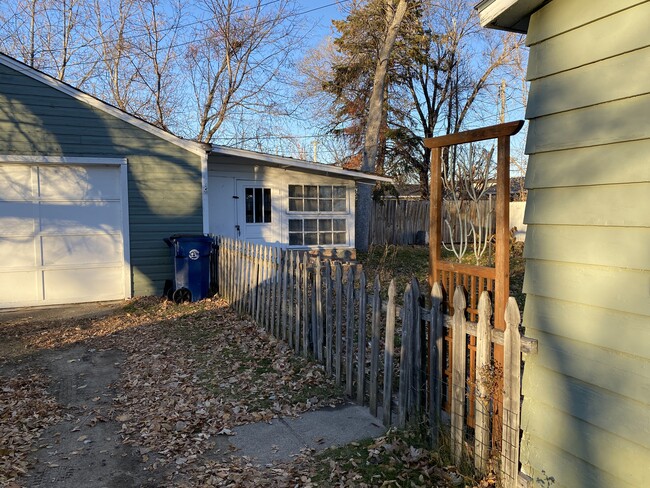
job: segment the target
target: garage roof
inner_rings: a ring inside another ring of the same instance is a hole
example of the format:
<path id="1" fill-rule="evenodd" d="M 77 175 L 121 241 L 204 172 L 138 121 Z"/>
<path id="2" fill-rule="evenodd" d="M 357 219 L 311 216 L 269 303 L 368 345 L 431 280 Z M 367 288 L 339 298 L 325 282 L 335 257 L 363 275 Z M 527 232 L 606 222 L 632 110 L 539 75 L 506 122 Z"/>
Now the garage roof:
<path id="1" fill-rule="evenodd" d="M 380 176 L 359 171 L 347 170 L 337 166 L 278 156 L 247 150 L 219 146 L 213 145 L 211 155 L 210 153 L 209 162 L 215 162 L 214 157 L 223 157 L 225 162 L 231 162 L 227 159 L 234 158 L 244 159 L 248 163 L 262 166 L 275 167 L 283 169 L 291 169 L 307 173 L 318 174 L 340 177 L 368 183 L 374 183 L 378 181 L 391 182 L 392 179 L 384 176 Z"/>
<path id="2" fill-rule="evenodd" d="M 200 155 L 210 151 L 211 145 L 189 140 L 178 137 L 143 120 L 80 90 L 45 73 L 40 71 L 4 54 L 0 53 L 0 64 L 23 74 L 70 96 L 97 109 L 101 110 L 122 120 L 127 123 L 139 128 L 192 152 Z"/>

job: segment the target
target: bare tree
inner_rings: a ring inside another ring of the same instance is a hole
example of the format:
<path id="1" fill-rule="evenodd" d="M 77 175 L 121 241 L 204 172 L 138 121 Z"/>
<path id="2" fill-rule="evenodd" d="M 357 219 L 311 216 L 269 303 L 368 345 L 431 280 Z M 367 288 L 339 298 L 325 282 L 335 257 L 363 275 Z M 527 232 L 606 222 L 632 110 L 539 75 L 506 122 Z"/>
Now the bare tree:
<path id="1" fill-rule="evenodd" d="M 89 65 L 88 58 L 90 52 L 87 48 L 88 43 L 93 41 L 89 39 L 87 25 L 91 11 L 91 0 L 19 0 L 15 2 L 5 2 L 0 5 L 0 50 L 18 59 L 35 68 L 43 70 L 63 81 L 71 81 L 74 85 L 83 82 L 88 72 L 83 65 Z M 74 69 L 69 69 L 72 64 Z"/>
<path id="2" fill-rule="evenodd" d="M 138 62 L 133 64 L 136 75 L 134 82 L 142 97 L 141 106 L 137 114 L 159 127 L 168 130 L 175 122 L 175 115 L 180 104 L 177 85 L 181 78 L 178 68 L 179 48 L 181 33 L 180 25 L 184 12 L 184 5 L 177 2 L 163 10 L 160 0 L 141 0 L 137 5 L 137 11 L 135 21 L 143 31 L 143 35 L 136 37 L 131 41 L 134 46 L 134 55 L 138 58 Z"/>
<path id="3" fill-rule="evenodd" d="M 140 67 L 138 65 L 139 59 L 135 54 L 136 50 L 128 35 L 134 31 L 134 21 L 136 10 L 136 0 L 118 0 L 114 2 L 106 3 L 101 0 L 94 0 L 94 7 L 96 18 L 96 31 L 98 36 L 97 53 L 103 69 L 98 76 L 101 81 L 95 85 L 100 90 L 104 89 L 104 93 L 99 93 L 100 97 L 112 102 L 120 109 L 128 112 L 137 113 L 142 105 L 138 100 L 139 95 L 137 88 L 136 81 Z"/>
<path id="4" fill-rule="evenodd" d="M 282 0 L 266 8 L 264 0 L 257 0 L 249 4 L 236 0 L 203 0 L 200 5 L 209 13 L 209 17 L 197 25 L 194 35 L 195 41 L 190 45 L 186 58 L 196 109 L 197 140 L 210 142 L 232 112 L 259 114 L 273 112 L 278 108 L 275 82 L 281 78 L 284 70 L 288 68 L 295 45 L 296 23 L 290 21 L 294 13 L 288 0 Z"/>

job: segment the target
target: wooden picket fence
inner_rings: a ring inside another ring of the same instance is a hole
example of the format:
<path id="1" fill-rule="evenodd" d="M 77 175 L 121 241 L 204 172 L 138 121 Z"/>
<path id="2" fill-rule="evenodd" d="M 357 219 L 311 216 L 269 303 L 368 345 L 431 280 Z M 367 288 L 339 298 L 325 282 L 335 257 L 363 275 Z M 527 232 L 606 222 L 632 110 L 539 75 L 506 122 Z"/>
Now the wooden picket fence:
<path id="1" fill-rule="evenodd" d="M 521 353 L 536 353 L 537 341 L 521 336 L 519 309 L 511 297 L 506 312 L 506 331 L 495 330 L 491 325 L 492 313 L 488 291 L 481 294 L 476 323 L 466 321 L 465 291 L 459 285 L 453 294 L 454 312 L 452 318 L 443 314 L 443 293 L 439 284 L 435 283 L 427 301 L 422 295 L 418 281 L 414 279 L 408 284 L 399 305 L 395 281 L 391 281 L 385 302 L 381 297 L 381 285 L 377 277 L 369 291 L 364 270 L 358 265 L 311 258 L 306 253 L 218 237 L 220 293 L 238 313 L 248 315 L 275 337 L 285 340 L 296 353 L 312 357 L 323 364 L 327 373 L 358 403 L 367 405 L 374 416 L 382 418 L 385 426 L 405 427 L 409 423 L 428 419 L 434 444 L 438 442 L 440 433 L 450 424 L 451 443 L 454 459 L 458 462 L 465 456 L 473 456 L 475 467 L 485 471 L 489 460 L 498 459 L 503 485 L 508 488 L 518 483 Z M 505 350 L 502 427 L 493 422 L 494 400 L 491 389 L 492 344 L 502 344 Z M 443 412 L 443 397 L 448 389 L 443 375 L 445 366 L 444 327 L 452 330 L 452 363 L 450 413 Z M 474 378 L 466 377 L 467 339 L 470 335 L 476 338 L 476 374 Z M 467 408 L 470 400 L 474 402 L 473 444 L 468 441 Z M 495 453 L 493 440 L 500 439 L 499 454 Z"/>

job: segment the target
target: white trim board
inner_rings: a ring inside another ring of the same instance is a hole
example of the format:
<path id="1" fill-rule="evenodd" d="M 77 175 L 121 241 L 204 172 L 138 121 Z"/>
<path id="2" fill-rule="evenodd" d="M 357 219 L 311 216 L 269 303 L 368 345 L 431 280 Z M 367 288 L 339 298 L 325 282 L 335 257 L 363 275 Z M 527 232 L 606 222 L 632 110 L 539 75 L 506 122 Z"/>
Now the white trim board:
<path id="1" fill-rule="evenodd" d="M 33 164 L 40 164 L 81 165 L 127 165 L 127 158 L 108 158 L 86 157 L 69 157 L 47 156 L 23 155 L 4 155 L 0 154 L 0 163 Z"/>
<path id="2" fill-rule="evenodd" d="M 73 87 L 6 55 L 0 53 L 0 63 L 35 80 L 70 96 L 78 100 L 113 116 L 127 123 L 152 134 L 173 144 L 196 154 L 200 155 L 210 151 L 210 145 L 180 138 L 172 134 L 146 122 L 90 95 L 78 89 Z"/>

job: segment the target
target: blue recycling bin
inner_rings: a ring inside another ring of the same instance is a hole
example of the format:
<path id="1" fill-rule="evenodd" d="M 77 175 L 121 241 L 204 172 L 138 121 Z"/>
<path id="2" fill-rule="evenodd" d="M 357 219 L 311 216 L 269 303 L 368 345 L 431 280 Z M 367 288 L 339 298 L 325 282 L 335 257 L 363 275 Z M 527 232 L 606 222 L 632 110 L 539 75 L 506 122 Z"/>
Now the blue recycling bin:
<path id="1" fill-rule="evenodd" d="M 187 301 L 195 302 L 207 297 L 210 291 L 210 259 L 213 242 L 211 237 L 203 235 L 173 235 L 163 240 L 171 247 L 174 264 L 174 281 L 173 288 L 168 292 L 168 297 L 178 304 Z"/>

